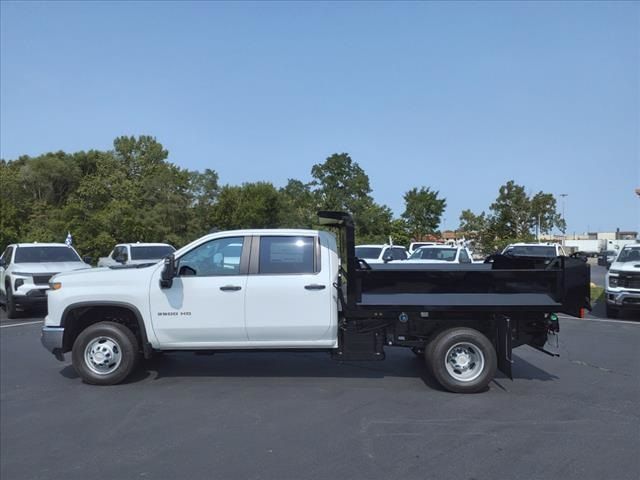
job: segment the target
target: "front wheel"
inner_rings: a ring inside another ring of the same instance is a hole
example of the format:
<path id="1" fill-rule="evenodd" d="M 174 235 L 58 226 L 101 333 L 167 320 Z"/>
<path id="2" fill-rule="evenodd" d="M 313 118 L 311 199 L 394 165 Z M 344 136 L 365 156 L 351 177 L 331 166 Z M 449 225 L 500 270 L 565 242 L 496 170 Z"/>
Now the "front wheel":
<path id="1" fill-rule="evenodd" d="M 497 366 L 497 357 L 495 349 L 489 339 L 479 331 L 469 328 L 458 327 L 446 330 L 437 335 L 429 344 L 425 354 L 429 369 L 443 388 L 454 393 L 475 393 L 486 389 L 490 381 L 494 378 Z"/>
<path id="2" fill-rule="evenodd" d="M 10 286 L 7 286 L 6 291 L 6 311 L 8 319 L 14 319 L 18 317 L 18 313 L 14 298 Z"/>
<path id="3" fill-rule="evenodd" d="M 79 334 L 74 343 L 72 351 L 72 362 L 76 371 L 86 383 L 98 385 L 110 385 L 117 384 L 126 379 L 136 366 L 139 355 L 137 339 L 131 330 L 125 326 L 114 322 L 99 322 L 88 327 Z"/>

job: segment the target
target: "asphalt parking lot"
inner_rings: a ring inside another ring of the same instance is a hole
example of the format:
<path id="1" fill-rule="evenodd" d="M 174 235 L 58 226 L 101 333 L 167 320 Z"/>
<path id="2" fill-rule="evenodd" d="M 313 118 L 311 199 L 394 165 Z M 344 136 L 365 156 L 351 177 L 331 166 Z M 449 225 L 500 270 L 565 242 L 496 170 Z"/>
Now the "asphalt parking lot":
<path id="1" fill-rule="evenodd" d="M 0 419 L 1 479 L 99 478 L 104 479 L 164 478 L 319 479 L 333 478 L 392 479 L 633 479 L 640 478 L 640 364 L 637 353 L 640 342 L 640 323 L 561 319 L 561 358 L 552 358 L 527 347 L 515 350 L 514 381 L 499 376 L 486 393 L 459 396 L 440 390 L 426 374 L 423 363 L 403 349 L 387 349 L 387 361 L 339 364 L 320 353 L 234 353 L 209 356 L 170 354 L 145 364 L 129 383 L 113 387 L 96 387 L 83 384 L 68 362 L 57 362 L 39 343 L 40 319 L 7 320 L 3 311 L 0 315 Z"/>

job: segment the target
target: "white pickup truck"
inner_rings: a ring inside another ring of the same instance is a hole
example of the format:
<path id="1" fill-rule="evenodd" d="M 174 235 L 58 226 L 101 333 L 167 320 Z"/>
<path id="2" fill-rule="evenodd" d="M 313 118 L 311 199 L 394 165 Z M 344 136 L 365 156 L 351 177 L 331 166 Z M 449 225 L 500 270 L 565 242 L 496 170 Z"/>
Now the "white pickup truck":
<path id="1" fill-rule="evenodd" d="M 128 265 L 61 274 L 51 279 L 48 295 L 48 312 L 42 332 L 42 344 L 61 361 L 70 350 L 73 365 L 84 381 L 93 384 L 115 384 L 127 378 L 142 355 L 148 359 L 155 351 L 302 350 L 326 351 L 339 360 L 384 360 L 384 346 L 408 347 L 425 358 L 438 382 L 453 392 L 475 392 L 485 389 L 498 367 L 510 376 L 511 348 L 526 343 L 542 350 L 548 335 L 559 331 L 555 310 L 575 314 L 588 303 L 588 265 L 567 259 L 551 269 L 511 269 L 511 258 L 497 259 L 493 264 L 443 265 L 405 265 L 403 261 L 371 266 L 355 256 L 354 226 L 350 215 L 338 212 L 319 212 L 321 224 L 338 230 L 339 237 L 327 231 L 282 229 L 228 231 L 205 235 L 156 264 Z"/>
<path id="2" fill-rule="evenodd" d="M 106 267 L 121 264 L 139 264 L 148 263 L 151 261 L 157 261 L 174 252 L 175 248 L 169 244 L 159 243 L 125 243 L 116 245 L 107 257 L 99 257 L 97 267 Z"/>
<path id="3" fill-rule="evenodd" d="M 623 311 L 633 312 L 636 316 L 640 317 L 640 244 L 629 244 L 623 247 L 612 263 L 606 275 L 606 313 L 609 318 L 615 318 Z"/>

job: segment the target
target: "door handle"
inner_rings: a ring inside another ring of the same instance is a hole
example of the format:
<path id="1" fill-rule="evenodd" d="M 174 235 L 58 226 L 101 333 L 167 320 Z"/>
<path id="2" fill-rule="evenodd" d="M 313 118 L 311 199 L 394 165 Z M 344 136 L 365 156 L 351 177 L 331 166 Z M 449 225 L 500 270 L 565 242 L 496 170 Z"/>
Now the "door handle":
<path id="1" fill-rule="evenodd" d="M 237 291 L 241 290 L 241 286 L 227 285 L 225 286 L 221 286 L 220 289 L 222 291 Z"/>
<path id="2" fill-rule="evenodd" d="M 308 285 L 304 285 L 306 286 L 304 288 L 308 290 L 322 290 L 326 288 L 326 286 L 325 285 L 317 284 L 312 284 Z"/>

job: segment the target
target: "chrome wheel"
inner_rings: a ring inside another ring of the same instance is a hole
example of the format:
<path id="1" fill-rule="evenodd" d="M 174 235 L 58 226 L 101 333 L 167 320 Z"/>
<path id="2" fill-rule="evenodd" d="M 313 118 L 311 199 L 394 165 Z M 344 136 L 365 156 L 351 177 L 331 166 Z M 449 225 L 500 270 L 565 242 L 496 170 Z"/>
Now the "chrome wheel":
<path id="1" fill-rule="evenodd" d="M 484 356 L 481 350 L 474 344 L 467 342 L 459 342 L 450 347 L 445 356 L 445 366 L 448 373 L 456 380 L 463 382 L 470 382 L 476 379 L 482 374 L 485 364 Z"/>
<path id="2" fill-rule="evenodd" d="M 85 349 L 84 356 L 87 367 L 93 372 L 99 375 L 106 375 L 114 372 L 119 366 L 122 360 L 122 351 L 120 346 L 112 337 L 100 336 L 89 342 Z"/>

